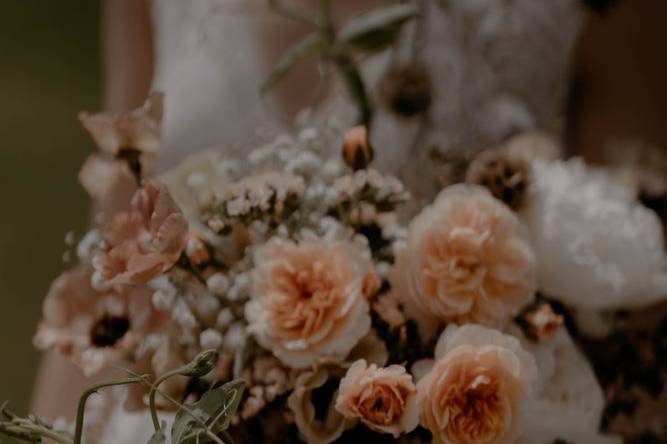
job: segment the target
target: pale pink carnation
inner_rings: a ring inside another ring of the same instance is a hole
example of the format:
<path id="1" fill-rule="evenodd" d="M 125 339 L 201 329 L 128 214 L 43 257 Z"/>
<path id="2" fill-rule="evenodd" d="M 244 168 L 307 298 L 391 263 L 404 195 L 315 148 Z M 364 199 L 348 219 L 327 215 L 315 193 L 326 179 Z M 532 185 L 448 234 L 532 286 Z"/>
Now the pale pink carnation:
<path id="1" fill-rule="evenodd" d="M 536 266 L 533 251 L 516 216 L 503 204 L 491 196 L 484 188 L 468 185 L 454 185 L 441 192 L 434 204 L 424 209 L 410 224 L 407 242 L 399 254 L 391 278 L 392 285 L 407 306 L 416 306 L 418 312 L 446 322 L 474 322 L 489 325 L 503 325 L 533 298 L 536 288 Z"/>
<path id="2" fill-rule="evenodd" d="M 336 402 L 336 409 L 345 417 L 351 419 L 358 419 L 368 427 L 376 432 L 392 434 L 396 438 L 403 433 L 408 433 L 417 427 L 419 420 L 419 410 L 417 402 L 417 391 L 411 375 L 407 373 L 405 367 L 398 365 L 380 368 L 375 364 L 367 365 L 366 361 L 362 359 L 353 363 L 341 381 Z"/>
<path id="3" fill-rule="evenodd" d="M 132 210 L 117 214 L 104 229 L 105 248 L 93 258 L 93 264 L 106 283 L 111 285 L 124 284 L 143 284 L 165 272 L 177 262 L 187 242 L 188 224 L 183 214 L 171 197 L 165 186 L 152 182 L 147 182 L 135 195 L 132 201 Z"/>
<path id="4" fill-rule="evenodd" d="M 302 240 L 299 244 L 274 237 L 254 255 L 256 262 L 250 301 L 246 306 L 246 316 L 249 322 L 249 331 L 253 333 L 260 345 L 271 351 L 288 366 L 296 368 L 306 368 L 322 357 L 344 358 L 370 328 L 369 305 L 363 292 L 366 278 L 373 270 L 367 249 L 362 245 L 349 241 L 328 241 L 321 239 Z"/>
<path id="5" fill-rule="evenodd" d="M 421 424 L 432 432 L 434 443 L 451 444 L 514 444 L 522 431 L 522 408 L 531 395 L 538 371 L 533 356 L 522 348 L 517 339 L 494 330 L 470 324 L 461 327 L 449 326 L 441 337 L 436 348 L 436 361 L 431 371 L 418 382 L 418 401 L 421 411 Z"/>
<path id="6" fill-rule="evenodd" d="M 82 267 L 65 272 L 54 281 L 44 302 L 43 315 L 34 338 L 35 346 L 40 349 L 56 349 L 68 356 L 88 375 L 95 374 L 111 363 L 133 358 L 138 346 L 146 335 L 159 330 L 166 320 L 165 315 L 154 310 L 150 302 L 151 292 L 144 288 L 137 287 L 121 292 L 112 291 L 98 292 L 91 287 L 91 270 Z"/>
<path id="7" fill-rule="evenodd" d="M 163 94 L 153 91 L 141 107 L 124 114 L 110 114 L 106 113 L 94 114 L 83 112 L 79 113 L 79 119 L 101 150 L 116 157 L 124 150 L 133 150 L 150 155 L 156 154 L 159 148 L 161 137 L 161 129 L 163 109 Z"/>

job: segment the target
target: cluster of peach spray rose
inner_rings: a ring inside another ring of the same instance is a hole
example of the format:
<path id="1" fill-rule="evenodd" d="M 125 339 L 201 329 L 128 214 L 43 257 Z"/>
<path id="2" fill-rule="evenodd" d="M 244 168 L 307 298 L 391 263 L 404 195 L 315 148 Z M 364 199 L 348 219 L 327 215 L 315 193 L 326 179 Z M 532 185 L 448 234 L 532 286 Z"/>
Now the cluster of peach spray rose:
<path id="1" fill-rule="evenodd" d="M 242 378 L 249 389 L 228 432 L 237 442 L 356 442 L 361 439 L 456 444 L 548 443 L 567 438 L 570 428 L 530 435 L 544 421 L 549 424 L 570 406 L 571 380 L 588 380 L 593 400 L 600 390 L 586 362 L 562 376 L 569 363 L 557 361 L 561 355 L 580 357 L 570 340 L 562 318 L 538 292 L 545 272 L 552 282 L 554 270 L 540 268 L 541 252 L 533 246 L 550 240 L 533 239 L 540 221 L 533 203 L 534 162 L 555 162 L 543 136 L 532 135 L 479 156 L 469 168 L 465 182 L 448 186 L 406 223 L 400 206 L 411 198 L 399 180 L 370 168 L 374 153 L 365 127 L 348 130 L 330 125 L 278 137 L 250 152 L 247 159 L 228 159 L 221 150 L 203 151 L 166 174 L 152 176 L 152 163 L 158 154 L 162 98 L 154 93 L 143 107 L 126 115 L 81 115 L 81 121 L 101 149 L 85 163 L 80 180 L 95 201 L 95 226 L 75 244 L 77 263 L 53 282 L 34 341 L 40 349 L 58 349 L 90 375 L 110 366 L 130 367 L 156 381 L 170 369 L 188 362 L 202 350 L 215 349 L 219 355 L 212 372 L 206 377 L 169 379 L 161 394 L 183 400 L 197 399 L 206 389 L 229 380 Z M 600 411 L 591 406 L 573 430 L 583 430 L 588 442 L 616 442 L 597 433 Z M 132 388 L 125 398 L 125 409 L 146 409 L 147 392 Z M 546 418 L 524 419 L 534 405 Z M 541 184 L 542 199 L 549 201 L 548 184 Z M 170 404 L 158 396 L 157 407 L 169 410 Z M 521 213 L 532 210 L 529 227 Z M 541 227 L 554 237 L 553 227 Z"/>

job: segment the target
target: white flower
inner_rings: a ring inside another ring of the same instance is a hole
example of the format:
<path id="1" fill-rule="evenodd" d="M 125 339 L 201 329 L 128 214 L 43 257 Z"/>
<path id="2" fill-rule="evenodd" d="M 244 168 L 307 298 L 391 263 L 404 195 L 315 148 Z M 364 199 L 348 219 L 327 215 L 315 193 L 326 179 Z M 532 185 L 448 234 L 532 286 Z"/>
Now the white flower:
<path id="1" fill-rule="evenodd" d="M 622 442 L 618 437 L 600 435 L 599 426 L 605 405 L 604 395 L 589 363 L 572 341 L 565 330 L 561 329 L 552 340 L 539 343 L 524 340 L 522 345 L 535 356 L 538 368 L 538 379 L 536 397 L 528 402 L 524 410 L 524 426 L 518 444 L 551 444 L 559 440 L 575 443 L 598 444 L 609 444 Z"/>
<path id="2" fill-rule="evenodd" d="M 200 335 L 200 345 L 202 349 L 217 349 L 221 346 L 223 342 L 223 338 L 220 332 L 216 330 L 212 329 L 205 329 Z"/>
<path id="3" fill-rule="evenodd" d="M 222 273 L 215 273 L 207 279 L 207 288 L 215 294 L 220 295 L 224 295 L 229 287 L 229 279 Z"/>
<path id="4" fill-rule="evenodd" d="M 534 162 L 534 186 L 528 198 L 527 207 L 522 216 L 530 231 L 537 258 L 540 289 L 546 294 L 578 307 L 603 309 L 644 305 L 662 299 L 667 293 L 667 262 L 664 252 L 662 227 L 655 213 L 640 205 L 629 192 L 605 173 L 586 167 L 578 158 L 567 162 L 555 161 L 548 163 Z"/>

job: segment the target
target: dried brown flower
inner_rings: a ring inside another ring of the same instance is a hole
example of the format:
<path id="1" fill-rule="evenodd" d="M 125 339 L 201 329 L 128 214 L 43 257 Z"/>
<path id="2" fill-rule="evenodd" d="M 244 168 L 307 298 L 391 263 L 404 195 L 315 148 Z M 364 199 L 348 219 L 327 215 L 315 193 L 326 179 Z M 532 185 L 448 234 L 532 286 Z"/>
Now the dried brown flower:
<path id="1" fill-rule="evenodd" d="M 544 341 L 552 338 L 563 324 L 564 320 L 563 316 L 556 314 L 549 303 L 542 303 L 536 309 L 530 310 L 523 314 L 521 321 L 524 326 L 527 335 L 538 341 Z"/>
<path id="2" fill-rule="evenodd" d="M 503 147 L 484 151 L 475 158 L 470 165 L 466 174 L 466 183 L 481 185 L 487 188 L 493 196 L 500 200 L 514 210 L 518 210 L 523 203 L 530 181 L 530 166 L 525 157 L 515 154 L 506 148 Z"/>

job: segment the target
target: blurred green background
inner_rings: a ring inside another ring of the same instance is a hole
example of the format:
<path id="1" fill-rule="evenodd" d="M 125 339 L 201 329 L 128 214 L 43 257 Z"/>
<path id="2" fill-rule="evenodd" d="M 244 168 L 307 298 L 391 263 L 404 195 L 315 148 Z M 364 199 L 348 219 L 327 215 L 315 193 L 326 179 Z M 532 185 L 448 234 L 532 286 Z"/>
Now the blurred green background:
<path id="1" fill-rule="evenodd" d="M 63 269 L 64 234 L 71 230 L 81 234 L 87 222 L 87 198 L 77 182 L 77 170 L 92 147 L 76 118 L 77 112 L 83 109 L 97 111 L 101 105 L 100 8 L 98 0 L 21 0 L 2 2 L 0 17 L 0 331 L 0 400 L 11 399 L 14 411 L 25 412 L 29 404 L 32 384 L 39 361 L 39 354 L 33 349 L 31 338 L 41 311 L 41 302 L 52 279 Z"/>

